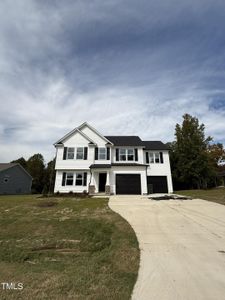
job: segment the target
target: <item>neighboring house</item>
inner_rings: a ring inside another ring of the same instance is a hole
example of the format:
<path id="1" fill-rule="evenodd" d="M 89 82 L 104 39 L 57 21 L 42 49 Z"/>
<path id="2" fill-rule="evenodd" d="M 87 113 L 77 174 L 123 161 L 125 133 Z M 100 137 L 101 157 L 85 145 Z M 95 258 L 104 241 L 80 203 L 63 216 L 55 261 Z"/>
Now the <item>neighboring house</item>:
<path id="1" fill-rule="evenodd" d="M 0 194 L 27 194 L 31 193 L 32 178 L 31 176 L 20 164 L 16 163 L 0 163 Z"/>
<path id="2" fill-rule="evenodd" d="M 86 122 L 81 125 L 70 132 L 54 144 L 56 148 L 56 176 L 54 192 L 66 193 L 69 192 L 80 193 L 86 191 L 92 194 L 98 193 L 115 194 L 137 194 L 160 193 L 169 193 L 173 192 L 168 148 L 161 141 L 143 141 L 137 136 L 103 136 Z"/>

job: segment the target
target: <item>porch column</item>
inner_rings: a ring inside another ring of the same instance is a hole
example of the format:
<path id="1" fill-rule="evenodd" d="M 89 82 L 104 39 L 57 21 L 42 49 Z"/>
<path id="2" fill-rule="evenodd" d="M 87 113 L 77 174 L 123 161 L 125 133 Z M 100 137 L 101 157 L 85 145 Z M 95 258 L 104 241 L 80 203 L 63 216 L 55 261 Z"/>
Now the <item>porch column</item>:
<path id="1" fill-rule="evenodd" d="M 94 172 L 92 172 L 91 175 L 91 181 L 89 187 L 89 194 L 95 194 L 95 190 L 94 177 Z"/>
<path id="2" fill-rule="evenodd" d="M 109 172 L 110 171 L 107 171 L 106 180 L 105 191 L 106 195 L 110 195 L 111 194 L 110 187 Z"/>

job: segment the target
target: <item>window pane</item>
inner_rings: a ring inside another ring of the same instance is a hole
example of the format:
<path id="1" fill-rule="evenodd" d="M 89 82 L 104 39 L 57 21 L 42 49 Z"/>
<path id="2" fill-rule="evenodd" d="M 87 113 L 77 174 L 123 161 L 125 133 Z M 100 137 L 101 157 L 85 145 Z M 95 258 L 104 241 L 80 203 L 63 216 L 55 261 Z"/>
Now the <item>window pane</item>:
<path id="1" fill-rule="evenodd" d="M 73 185 L 73 173 L 67 173 L 66 178 L 66 185 L 71 185 L 69 186 Z"/>
<path id="2" fill-rule="evenodd" d="M 133 161 L 134 159 L 134 150 L 133 149 L 129 149 L 127 150 L 128 156 L 128 161 Z"/>
<path id="3" fill-rule="evenodd" d="M 154 163 L 154 154 L 150 152 L 149 155 L 149 161 L 150 163 Z"/>
<path id="4" fill-rule="evenodd" d="M 99 148 L 99 160 L 105 160 L 106 158 L 106 148 Z"/>
<path id="5" fill-rule="evenodd" d="M 84 155 L 84 148 L 82 147 L 78 147 L 77 150 L 76 159 L 83 159 Z"/>
<path id="6" fill-rule="evenodd" d="M 76 185 L 78 186 L 82 186 L 83 184 L 83 174 L 79 173 L 77 173 L 76 176 Z"/>
<path id="7" fill-rule="evenodd" d="M 67 151 L 67 159 L 74 159 L 74 148 L 70 148 L 70 146 Z"/>
<path id="8" fill-rule="evenodd" d="M 155 155 L 155 163 L 160 163 L 160 156 L 158 152 L 156 152 Z"/>
<path id="9" fill-rule="evenodd" d="M 134 155 L 128 155 L 128 161 L 134 161 Z"/>
<path id="10" fill-rule="evenodd" d="M 126 161 L 126 155 L 120 155 L 120 161 Z"/>
<path id="11" fill-rule="evenodd" d="M 126 161 L 126 149 L 119 149 L 119 160 L 122 161 Z"/>

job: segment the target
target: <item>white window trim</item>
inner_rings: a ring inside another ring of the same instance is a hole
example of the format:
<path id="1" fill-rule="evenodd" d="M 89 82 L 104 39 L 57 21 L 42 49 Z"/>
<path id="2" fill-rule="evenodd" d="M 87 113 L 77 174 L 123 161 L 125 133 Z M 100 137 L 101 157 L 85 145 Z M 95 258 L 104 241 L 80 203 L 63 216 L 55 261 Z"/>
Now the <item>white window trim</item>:
<path id="1" fill-rule="evenodd" d="M 77 160 L 84 160 L 84 147 L 77 147 L 76 150 L 76 157 L 75 155 L 76 159 Z M 82 149 L 82 158 L 77 158 L 78 150 L 78 149 Z"/>
<path id="2" fill-rule="evenodd" d="M 162 164 L 161 157 L 160 156 L 160 151 L 154 151 L 156 152 L 150 151 L 148 151 L 149 160 L 149 164 Z M 159 156 L 159 162 L 156 162 L 156 154 L 158 154 Z M 153 162 L 151 162 L 151 154 L 153 157 Z"/>
<path id="3" fill-rule="evenodd" d="M 131 161 L 135 161 L 135 149 L 133 148 L 119 148 L 119 161 L 124 161 L 122 162 L 126 161 L 131 162 Z M 133 160 L 128 160 L 128 156 L 130 155 L 133 155 Z M 130 154 L 128 155 L 128 150 L 132 150 L 133 154 Z M 126 159 L 125 160 L 121 160 L 121 156 L 124 156 L 125 155 Z M 121 154 L 121 150 L 125 150 L 125 154 L 123 154 Z"/>
<path id="4" fill-rule="evenodd" d="M 65 185 L 66 186 L 71 186 L 69 187 L 74 186 L 74 173 L 72 172 L 66 172 Z M 72 175 L 70 174 L 72 174 L 73 178 L 73 184 L 72 185 L 68 185 L 67 182 L 68 178 L 68 174 Z"/>
<path id="5" fill-rule="evenodd" d="M 75 186 L 79 186 L 77 187 L 82 186 L 83 186 L 84 180 L 84 172 L 76 172 L 75 175 Z M 81 185 L 77 185 L 76 183 L 77 177 L 77 175 L 82 175 L 82 178 L 80 179 L 81 181 Z"/>
<path id="6" fill-rule="evenodd" d="M 99 147 L 98 150 L 98 160 L 107 160 L 107 149 L 104 147 Z M 101 151 L 100 152 L 101 148 L 103 150 L 104 149 L 104 157 L 106 158 L 100 158 L 100 155 L 102 155 L 103 153 L 100 154 Z"/>
<path id="7" fill-rule="evenodd" d="M 155 164 L 160 164 L 161 162 L 160 156 L 160 152 L 155 152 L 154 155 L 154 160 Z M 157 153 L 157 157 L 158 161 L 156 163 L 156 155 Z"/>
<path id="8" fill-rule="evenodd" d="M 79 187 L 83 186 L 84 188 L 84 173 L 86 172 L 66 172 L 65 185 L 65 186 L 72 187 L 72 186 Z M 73 175 L 73 184 L 71 185 L 67 185 L 68 174 Z M 80 185 L 76 185 L 77 175 L 80 174 L 82 175 L 82 184 Z"/>
<path id="9" fill-rule="evenodd" d="M 66 159 L 69 160 L 74 160 L 75 156 L 75 148 L 73 147 L 69 147 L 67 148 Z M 73 153 L 73 158 L 70 158 L 68 157 L 69 153 Z M 69 151 L 69 149 L 73 149 L 73 151 Z"/>
<path id="10" fill-rule="evenodd" d="M 68 147 L 67 150 L 66 160 L 84 160 L 84 148 L 86 147 L 82 146 L 78 146 L 80 147 Z M 81 148 L 83 149 L 82 154 L 82 158 L 77 158 L 77 152 L 78 154 L 77 150 L 80 148 L 81 150 Z M 69 155 L 70 154 L 73 153 L 73 158 L 69 158 L 68 154 Z M 73 150 L 72 152 L 71 150 L 72 148 Z M 70 149 L 70 152 L 69 150 Z"/>

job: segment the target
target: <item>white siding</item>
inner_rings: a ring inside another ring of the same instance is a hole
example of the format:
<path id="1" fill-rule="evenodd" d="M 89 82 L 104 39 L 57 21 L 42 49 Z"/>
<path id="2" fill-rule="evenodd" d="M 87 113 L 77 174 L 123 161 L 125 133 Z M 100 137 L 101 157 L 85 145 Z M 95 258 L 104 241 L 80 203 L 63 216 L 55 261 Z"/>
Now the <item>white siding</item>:
<path id="1" fill-rule="evenodd" d="M 85 138 L 78 132 L 75 132 L 71 137 L 64 142 L 64 146 L 67 147 L 76 147 L 74 148 L 81 147 L 88 147 L 88 155 L 87 160 L 77 160 L 76 157 L 73 159 L 69 159 L 63 160 L 63 153 L 64 149 L 63 145 L 61 148 L 61 146 L 57 148 L 57 153 L 56 166 L 55 168 L 59 170 L 59 169 L 63 170 L 68 169 L 66 170 L 77 169 L 89 169 L 90 165 L 94 163 L 94 148 L 96 148 L 92 145 L 89 145 L 89 141 Z"/>
<path id="2" fill-rule="evenodd" d="M 80 131 L 81 131 L 85 134 L 99 146 L 97 147 L 102 147 L 106 145 L 107 143 L 107 141 L 101 137 L 87 126 L 86 124 Z"/>
<path id="3" fill-rule="evenodd" d="M 173 192 L 172 180 L 171 176 L 171 172 L 169 156 L 169 152 L 167 151 L 161 151 L 159 152 L 163 152 L 163 163 L 150 163 L 147 169 L 147 176 L 167 176 L 167 181 L 169 194 Z M 146 164 L 146 157 L 144 153 L 145 161 Z M 152 152 L 154 152 L 153 150 Z M 157 152 L 156 150 L 155 152 Z"/>

